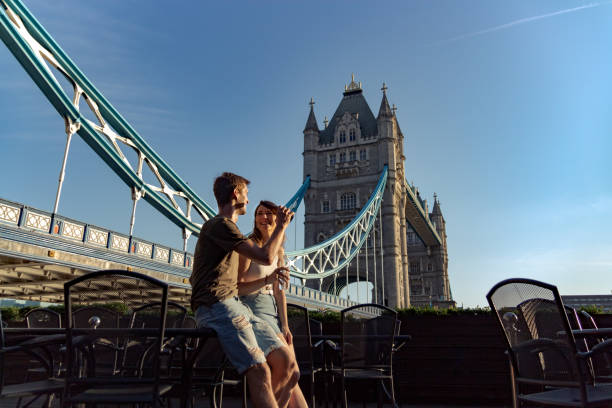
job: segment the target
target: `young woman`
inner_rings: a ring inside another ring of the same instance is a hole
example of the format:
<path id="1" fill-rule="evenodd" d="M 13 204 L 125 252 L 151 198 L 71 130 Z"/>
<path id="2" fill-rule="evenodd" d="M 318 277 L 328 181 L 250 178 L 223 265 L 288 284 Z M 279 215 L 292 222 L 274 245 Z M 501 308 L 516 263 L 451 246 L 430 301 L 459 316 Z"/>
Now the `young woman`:
<path id="1" fill-rule="evenodd" d="M 239 263 L 238 290 L 241 301 L 248 306 L 256 316 L 269 323 L 281 340 L 287 343 L 294 355 L 292 335 L 288 325 L 286 299 L 284 291 L 278 280 L 272 277 L 276 269 L 284 267 L 284 250 L 281 245 L 279 252 L 270 266 L 261 265 L 241 256 Z M 253 233 L 248 237 L 259 246 L 263 246 L 270 237 L 276 226 L 276 214 L 279 207 L 269 201 L 261 201 L 255 210 L 255 217 Z M 292 392 L 289 408 L 307 408 L 307 404 L 299 385 L 296 385 Z"/>

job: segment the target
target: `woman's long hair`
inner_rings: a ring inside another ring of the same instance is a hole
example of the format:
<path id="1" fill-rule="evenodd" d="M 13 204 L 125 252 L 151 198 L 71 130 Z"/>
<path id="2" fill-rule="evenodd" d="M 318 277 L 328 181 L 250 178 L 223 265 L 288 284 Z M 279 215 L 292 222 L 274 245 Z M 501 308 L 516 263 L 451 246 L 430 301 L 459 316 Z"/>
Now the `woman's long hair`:
<path id="1" fill-rule="evenodd" d="M 252 233 L 248 237 L 258 245 L 261 246 L 266 242 L 263 242 L 263 237 L 256 224 L 256 220 L 254 220 L 254 225 Z M 276 215 L 278 211 L 278 206 L 274 203 L 270 201 L 262 200 L 255 209 L 255 214 L 257 214 L 258 209 L 261 207 L 268 209 L 274 214 Z M 286 241 L 286 237 L 284 234 L 281 246 L 281 252 L 284 252 L 283 247 Z"/>

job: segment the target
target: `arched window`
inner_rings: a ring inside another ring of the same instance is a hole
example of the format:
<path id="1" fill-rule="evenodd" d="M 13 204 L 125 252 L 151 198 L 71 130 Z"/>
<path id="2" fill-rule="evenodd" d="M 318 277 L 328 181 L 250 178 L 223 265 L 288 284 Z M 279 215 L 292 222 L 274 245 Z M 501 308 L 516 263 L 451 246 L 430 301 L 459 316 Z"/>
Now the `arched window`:
<path id="1" fill-rule="evenodd" d="M 344 130 L 341 130 L 339 134 L 339 143 L 345 143 L 346 141 L 346 134 Z"/>
<path id="2" fill-rule="evenodd" d="M 349 154 L 349 161 L 356 161 L 356 151 L 350 151 Z"/>
<path id="3" fill-rule="evenodd" d="M 350 193 L 346 193 L 342 194 L 340 202 L 341 211 L 342 210 L 354 209 L 356 206 L 356 197 L 355 193 L 349 192 Z"/>
<path id="4" fill-rule="evenodd" d="M 355 129 L 350 129 L 349 134 L 349 140 L 351 141 L 355 141 L 355 133 L 356 135 Z"/>
<path id="5" fill-rule="evenodd" d="M 317 243 L 323 242 L 326 238 L 324 232 L 323 234 L 322 232 L 318 234 L 317 239 Z"/>

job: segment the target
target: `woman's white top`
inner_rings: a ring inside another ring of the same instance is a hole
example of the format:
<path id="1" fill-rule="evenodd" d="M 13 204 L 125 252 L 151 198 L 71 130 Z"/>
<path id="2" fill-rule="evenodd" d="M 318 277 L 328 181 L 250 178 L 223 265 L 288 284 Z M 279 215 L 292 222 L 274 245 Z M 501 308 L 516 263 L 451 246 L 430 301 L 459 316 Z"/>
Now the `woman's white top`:
<path id="1" fill-rule="evenodd" d="M 263 265 L 252 261 L 247 272 L 248 273 L 255 273 L 262 277 L 266 277 L 270 275 L 277 267 L 278 256 L 276 256 L 272 261 L 271 265 Z M 273 293 L 273 288 L 272 284 L 268 284 L 259 289 L 259 293 L 269 294 L 272 295 Z"/>

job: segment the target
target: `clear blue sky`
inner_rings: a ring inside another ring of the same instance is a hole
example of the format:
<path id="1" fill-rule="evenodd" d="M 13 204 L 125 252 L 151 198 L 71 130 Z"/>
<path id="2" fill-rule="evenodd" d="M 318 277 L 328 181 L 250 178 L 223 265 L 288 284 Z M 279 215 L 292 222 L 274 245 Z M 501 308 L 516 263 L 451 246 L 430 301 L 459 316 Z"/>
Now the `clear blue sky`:
<path id="1" fill-rule="evenodd" d="M 302 135 L 311 95 L 320 126 L 325 115 L 332 117 L 353 71 L 374 113 L 379 109 L 382 81 L 387 83 L 405 139 L 406 175 L 431 202 L 434 191 L 438 194 L 447 223 L 450 280 L 455 301 L 466 306 L 484 305 L 486 292 L 497 280 L 517 276 L 531 277 L 557 284 L 563 294 L 609 294 L 612 289 L 612 165 L 610 160 L 612 127 L 612 2 L 554 1 L 331 1 L 167 2 L 111 0 L 102 1 L 30 0 L 26 5 L 95 85 L 168 163 L 208 202 L 213 205 L 211 182 L 223 169 L 250 176 L 252 203 L 264 198 L 285 202 L 302 183 Z M 0 145 L 2 149 L 0 197 L 51 211 L 65 140 L 63 122 L 8 50 L 0 45 Z M 60 214 L 127 233 L 131 203 L 128 189 L 78 137 L 72 145 Z M 181 248 L 180 231 L 143 202 L 139 204 L 134 235 Z M 302 243 L 301 225 L 290 231 L 289 249 Z M 253 207 L 239 226 L 248 231 Z"/>

